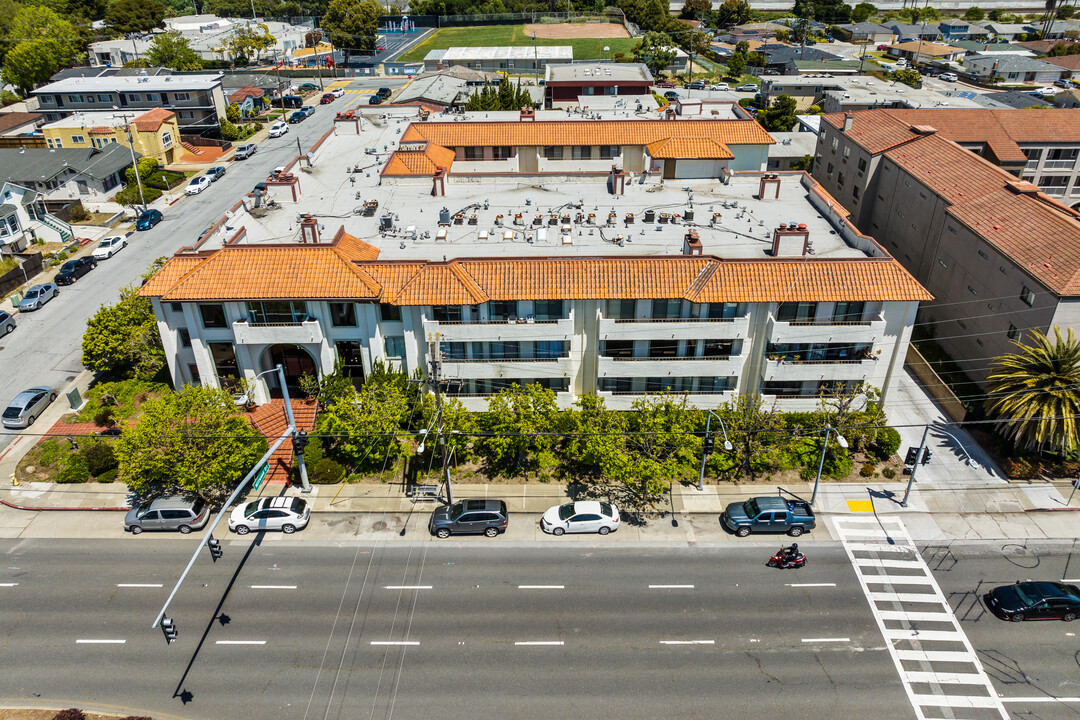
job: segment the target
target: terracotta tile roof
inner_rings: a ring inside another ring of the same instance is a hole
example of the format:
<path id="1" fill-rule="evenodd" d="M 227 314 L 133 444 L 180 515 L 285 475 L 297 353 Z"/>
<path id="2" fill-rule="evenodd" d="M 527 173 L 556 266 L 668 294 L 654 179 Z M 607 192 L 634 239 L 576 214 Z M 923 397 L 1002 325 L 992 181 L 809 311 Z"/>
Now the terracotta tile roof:
<path id="1" fill-rule="evenodd" d="M 235 102 L 240 103 L 249 97 L 254 98 L 260 98 L 265 94 L 262 89 L 252 86 L 246 86 L 229 94 L 227 98 L 230 102 Z"/>
<path id="2" fill-rule="evenodd" d="M 385 176 L 420 175 L 431 176 L 437 167 L 441 166 L 449 170 L 455 157 L 454 151 L 440 146 L 429 143 L 423 150 L 398 150 L 392 153 L 380 175 Z"/>
<path id="3" fill-rule="evenodd" d="M 588 121 L 427 122 L 412 123 L 402 136 L 401 142 L 427 141 L 449 148 L 477 146 L 636 145 L 644 146 L 666 138 L 705 138 L 727 146 L 739 144 L 771 144 L 776 142 L 761 125 L 751 120 L 602 120 Z"/>
<path id="4" fill-rule="evenodd" d="M 1080 294 L 1080 252 L 1075 251 L 1080 238 L 1080 219 L 1043 202 L 1036 197 L 1016 193 L 1009 189 L 1003 188 L 966 203 L 949 207 L 947 212 L 966 225 L 1005 254 L 1024 266 L 1029 273 L 1048 287 L 1061 294 Z"/>
<path id="5" fill-rule="evenodd" d="M 334 246 L 345 259 L 351 261 L 372 261 L 377 259 L 380 253 L 378 248 L 345 232 L 343 225 L 338 235 L 335 239 Z"/>
<path id="6" fill-rule="evenodd" d="M 146 296 L 160 295 L 166 301 L 193 300 L 324 299 L 378 299 L 381 289 L 373 280 L 331 246 L 311 246 L 295 245 L 271 247 L 235 246 L 220 249 L 170 287 L 166 287 L 164 282 L 153 285 L 149 283 L 140 290 L 140 294 Z M 172 258 L 166 268 L 179 258 Z"/>
<path id="7" fill-rule="evenodd" d="M 342 298 L 379 301 L 397 305 L 477 304 L 491 300 L 536 299 L 582 299 L 683 298 L 695 302 L 775 302 L 795 298 L 808 301 L 924 301 L 932 298 L 893 258 L 854 259 L 722 260 L 710 257 L 558 258 L 468 259 L 444 263 L 378 262 L 346 263 L 335 249 L 324 246 L 259 247 L 240 246 L 221 249 L 207 259 L 175 257 L 139 293 L 174 300 L 305 299 Z"/>
<path id="8" fill-rule="evenodd" d="M 133 122 L 138 130 L 144 132 L 156 132 L 164 122 L 171 120 L 175 116 L 175 112 L 161 108 L 155 108 L 134 118 Z"/>
<path id="9" fill-rule="evenodd" d="M 115 133 L 115 129 L 111 127 L 107 126 L 94 126 L 87 131 L 91 134 L 106 134 L 111 135 Z"/>
<path id="10" fill-rule="evenodd" d="M 726 145 L 707 138 L 667 138 L 650 143 L 647 147 L 649 153 L 652 157 L 660 159 L 734 159 L 733 155 Z"/>

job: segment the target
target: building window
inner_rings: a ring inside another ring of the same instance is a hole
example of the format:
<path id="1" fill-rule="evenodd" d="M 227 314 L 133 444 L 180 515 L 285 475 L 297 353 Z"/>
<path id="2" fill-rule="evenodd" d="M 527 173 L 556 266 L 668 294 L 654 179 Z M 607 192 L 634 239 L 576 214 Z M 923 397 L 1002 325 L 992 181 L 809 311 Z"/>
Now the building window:
<path id="1" fill-rule="evenodd" d="M 782 322 L 809 322 L 813 321 L 816 315 L 817 306 L 816 302 L 781 302 L 778 307 L 776 319 Z"/>
<path id="2" fill-rule="evenodd" d="M 490 322 L 506 322 L 511 318 L 517 319 L 517 301 L 488 301 L 488 318 Z"/>
<path id="3" fill-rule="evenodd" d="M 141 95 L 137 93 L 127 93 L 127 97 L 130 102 L 141 102 Z"/>
<path id="4" fill-rule="evenodd" d="M 202 321 L 203 327 L 208 328 L 222 328 L 226 327 L 226 319 L 223 305 L 219 304 L 199 304 L 199 309 Z"/>
<path id="5" fill-rule="evenodd" d="M 464 160 L 484 160 L 484 153 L 483 148 L 477 147 L 464 147 Z"/>
<path id="6" fill-rule="evenodd" d="M 229 343 L 209 343 L 209 349 L 219 382 L 224 389 L 232 390 L 239 386 L 239 379 L 238 368 L 233 345 Z"/>
<path id="7" fill-rule="evenodd" d="M 857 165 L 859 172 L 865 172 L 867 165 L 867 161 L 863 158 L 859 158 Z"/>
<path id="8" fill-rule="evenodd" d="M 1035 293 L 1025 285 L 1022 289 L 1020 296 L 1021 301 L 1027 305 L 1032 307 L 1035 297 Z"/>
<path id="9" fill-rule="evenodd" d="M 613 145 L 602 145 L 600 148 L 600 159 L 605 160 L 614 159 L 620 155 L 621 146 Z"/>
<path id="10" fill-rule="evenodd" d="M 357 327 L 357 321 L 355 307 L 355 303 L 330 303 L 331 323 L 333 327 Z"/>
<path id="11" fill-rule="evenodd" d="M 201 380 L 197 364 L 188 364 L 188 373 L 191 379 L 193 385 L 201 385 Z"/>
<path id="12" fill-rule="evenodd" d="M 852 189 L 852 193 L 853 199 L 856 203 L 859 199 L 860 191 L 858 186 L 856 185 Z"/>
<path id="13" fill-rule="evenodd" d="M 157 102 L 158 98 L 156 93 L 146 93 L 146 98 L 148 102 Z"/>
<path id="14" fill-rule="evenodd" d="M 493 159 L 498 160 L 505 160 L 511 158 L 513 155 L 513 148 L 509 146 L 497 146 L 493 148 Z"/>
<path id="15" fill-rule="evenodd" d="M 538 300 L 534 302 L 534 316 L 537 321 L 554 321 L 564 319 L 564 302 L 561 300 Z"/>
<path id="16" fill-rule="evenodd" d="M 254 325 L 293 325 L 301 323 L 309 318 L 306 309 L 306 303 L 299 301 L 264 301 L 247 303 L 248 313 L 248 322 Z"/>
<path id="17" fill-rule="evenodd" d="M 85 144 L 85 136 L 81 135 L 72 135 L 71 138 L 73 144 Z"/>
<path id="18" fill-rule="evenodd" d="M 195 115 L 190 111 L 180 111 L 179 115 L 181 119 L 192 119 Z"/>
<path id="19" fill-rule="evenodd" d="M 187 348 L 191 348 L 191 339 L 189 331 L 185 328 L 178 328 L 178 334 L 180 339 L 180 343 L 181 347 Z"/>
<path id="20" fill-rule="evenodd" d="M 52 96 L 45 95 L 40 97 L 40 102 L 43 104 L 54 104 L 54 100 Z"/>
<path id="21" fill-rule="evenodd" d="M 379 315 L 381 321 L 390 322 L 401 322 L 401 310 L 399 306 L 380 303 L 379 306 Z"/>
<path id="22" fill-rule="evenodd" d="M 364 372 L 362 353 L 362 344 L 357 341 L 342 341 L 336 343 L 337 356 L 343 374 L 351 379 L 355 387 L 359 388 L 363 384 Z"/>
<path id="23" fill-rule="evenodd" d="M 69 102 L 74 103 L 83 103 L 84 101 L 83 95 L 79 94 L 69 95 Z"/>
<path id="24" fill-rule="evenodd" d="M 851 151 L 850 150 L 850 146 L 845 146 L 843 150 L 843 159 L 845 163 L 848 159 L 849 159 Z"/>
<path id="25" fill-rule="evenodd" d="M 111 96 L 104 94 L 98 94 L 98 102 L 102 103 L 106 103 L 111 102 Z"/>
<path id="26" fill-rule="evenodd" d="M 834 166 L 831 162 L 827 164 L 827 175 L 830 177 L 834 170 Z"/>
<path id="27" fill-rule="evenodd" d="M 577 160 L 590 160 L 592 157 L 592 150 L 591 146 L 573 146 L 572 151 L 572 159 Z"/>
<path id="28" fill-rule="evenodd" d="M 170 302 L 169 307 L 172 312 L 179 313 L 183 313 L 183 308 L 181 303 L 177 302 Z"/>
<path id="29" fill-rule="evenodd" d="M 563 160 L 563 146 L 546 146 L 543 150 L 544 157 L 548 160 Z"/>
<path id="30" fill-rule="evenodd" d="M 385 353 L 388 358 L 399 359 L 404 357 L 405 353 L 405 346 L 404 337 L 398 336 L 389 336 L 384 339 Z"/>
<path id="31" fill-rule="evenodd" d="M 450 306 L 434 306 L 432 310 L 433 319 L 438 322 L 458 323 L 462 322 L 462 310 L 460 305 L 452 305 Z"/>
<path id="32" fill-rule="evenodd" d="M 838 174 L 837 182 L 839 187 L 843 187 L 845 183 L 845 176 L 843 172 L 839 173 Z"/>
<path id="33" fill-rule="evenodd" d="M 630 320 L 635 318 L 636 314 L 636 301 L 632 299 L 619 300 L 613 299 L 606 300 L 606 307 L 604 315 L 605 319 L 615 319 Z"/>
<path id="34" fill-rule="evenodd" d="M 1018 339 L 1020 332 L 1016 326 L 1010 323 L 1007 333 L 1008 339 L 1013 340 Z"/>
<path id="35" fill-rule="evenodd" d="M 166 131 L 162 133 L 161 140 L 163 148 L 167 149 L 173 145 L 173 139 L 170 131 Z"/>
<path id="36" fill-rule="evenodd" d="M 173 93 L 172 97 L 174 101 L 187 101 L 189 98 L 189 94 L 185 92 L 181 92 L 177 93 Z"/>
<path id="37" fill-rule="evenodd" d="M 834 153 L 838 147 L 838 138 L 834 137 L 833 139 L 832 137 L 831 148 Z"/>

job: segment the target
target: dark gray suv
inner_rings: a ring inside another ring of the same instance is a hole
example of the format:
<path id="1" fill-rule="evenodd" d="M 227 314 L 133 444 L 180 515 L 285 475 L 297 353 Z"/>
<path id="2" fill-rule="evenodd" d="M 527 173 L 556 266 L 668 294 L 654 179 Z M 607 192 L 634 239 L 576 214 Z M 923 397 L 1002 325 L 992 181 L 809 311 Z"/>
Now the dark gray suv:
<path id="1" fill-rule="evenodd" d="M 497 499 L 465 499 L 451 505 L 438 508 L 432 514 L 429 524 L 429 530 L 439 538 L 446 538 L 453 534 L 483 534 L 492 538 L 505 531 L 508 523 L 508 513 L 506 503 Z"/>

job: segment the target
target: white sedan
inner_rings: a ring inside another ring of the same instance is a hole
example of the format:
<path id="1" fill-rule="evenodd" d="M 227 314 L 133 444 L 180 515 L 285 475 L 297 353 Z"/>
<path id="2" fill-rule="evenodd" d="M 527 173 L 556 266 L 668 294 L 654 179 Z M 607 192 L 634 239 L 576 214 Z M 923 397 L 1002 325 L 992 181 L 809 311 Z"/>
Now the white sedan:
<path id="1" fill-rule="evenodd" d="M 240 505 L 231 512 L 228 522 L 230 530 L 240 535 L 245 535 L 252 531 L 279 530 L 286 534 L 290 534 L 307 526 L 310 518 L 310 509 L 304 499 L 285 496 L 283 497 L 264 498 Z"/>
<path id="2" fill-rule="evenodd" d="M 558 536 L 568 533 L 597 533 L 605 535 L 618 529 L 620 522 L 620 515 L 616 506 L 610 503 L 594 501 L 578 501 L 551 508 L 545 512 L 540 521 L 540 527 L 545 532 Z"/>
<path id="3" fill-rule="evenodd" d="M 111 236 L 103 239 L 93 251 L 91 256 L 96 260 L 101 260 L 110 258 L 126 246 L 126 239 L 121 236 Z"/>
<path id="4" fill-rule="evenodd" d="M 185 189 L 185 193 L 188 195 L 195 195 L 210 187 L 212 181 L 207 176 L 197 176 L 199 177 L 192 178 Z"/>
<path id="5" fill-rule="evenodd" d="M 340 87 L 336 88 L 333 88 L 328 91 L 337 98 L 343 97 L 345 93 L 344 88 Z"/>
<path id="6" fill-rule="evenodd" d="M 1058 91 L 1054 87 L 1050 86 L 1046 86 L 1039 88 L 1032 92 L 1042 95 L 1046 96 L 1051 95 L 1055 95 Z"/>

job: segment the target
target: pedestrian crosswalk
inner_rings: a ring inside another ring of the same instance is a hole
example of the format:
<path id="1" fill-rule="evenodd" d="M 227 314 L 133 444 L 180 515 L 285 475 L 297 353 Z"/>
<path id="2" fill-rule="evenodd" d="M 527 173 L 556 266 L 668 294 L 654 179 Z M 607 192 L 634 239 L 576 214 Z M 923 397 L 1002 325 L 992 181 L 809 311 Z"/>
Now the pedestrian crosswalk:
<path id="1" fill-rule="evenodd" d="M 376 90 L 372 88 L 366 88 L 362 89 L 345 89 L 346 94 L 357 94 L 361 95 L 374 94 Z"/>
<path id="2" fill-rule="evenodd" d="M 835 530 L 844 547 L 894 662 L 918 720 L 949 718 L 957 720 L 1008 720 L 1009 716 L 950 605 L 900 519 L 896 517 L 839 517 L 834 522 Z"/>

